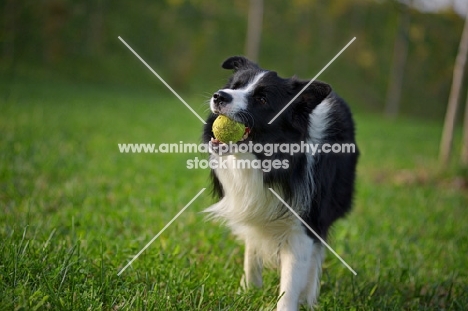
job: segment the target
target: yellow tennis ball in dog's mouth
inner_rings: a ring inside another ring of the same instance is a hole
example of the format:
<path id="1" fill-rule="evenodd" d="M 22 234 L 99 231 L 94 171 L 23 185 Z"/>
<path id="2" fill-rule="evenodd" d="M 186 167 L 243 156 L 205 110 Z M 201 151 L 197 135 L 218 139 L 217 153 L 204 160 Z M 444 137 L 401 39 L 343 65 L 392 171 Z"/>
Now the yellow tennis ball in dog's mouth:
<path id="1" fill-rule="evenodd" d="M 236 142 L 240 141 L 243 137 L 246 129 L 245 125 L 241 123 L 231 119 L 223 115 L 219 115 L 212 125 L 212 130 L 214 135 L 216 139 L 223 143 Z"/>

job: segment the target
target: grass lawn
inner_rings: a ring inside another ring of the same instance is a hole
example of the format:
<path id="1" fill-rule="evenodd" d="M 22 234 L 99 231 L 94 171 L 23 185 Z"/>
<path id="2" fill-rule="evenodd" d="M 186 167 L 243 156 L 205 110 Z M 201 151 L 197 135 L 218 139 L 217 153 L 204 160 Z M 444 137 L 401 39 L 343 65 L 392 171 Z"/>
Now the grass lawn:
<path id="1" fill-rule="evenodd" d="M 205 220 L 201 210 L 213 203 L 207 190 L 121 275 L 116 275 L 164 225 L 203 188 L 208 186 L 208 170 L 187 170 L 186 161 L 202 154 L 120 154 L 117 143 L 159 143 L 198 142 L 202 124 L 168 91 L 129 90 L 109 87 L 63 84 L 38 84 L 22 82 L 17 84 L 1 83 L 0 93 L 0 310 L 272 310 L 276 301 L 278 277 L 275 271 L 266 271 L 264 289 L 236 294 L 242 273 L 243 249 L 225 227 Z M 362 154 L 359 165 L 359 179 L 354 211 L 346 218 L 338 222 L 331 235 L 330 244 L 359 274 L 355 277 L 328 251 L 324 268 L 319 310 L 468 310 L 468 191 L 466 187 L 466 172 L 451 168 L 448 173 L 439 173 L 436 160 L 441 129 L 440 123 L 401 119 L 391 122 L 368 114 L 356 114 L 359 144 Z M 203 116 L 206 111 L 206 95 L 195 95 L 187 101 Z"/>

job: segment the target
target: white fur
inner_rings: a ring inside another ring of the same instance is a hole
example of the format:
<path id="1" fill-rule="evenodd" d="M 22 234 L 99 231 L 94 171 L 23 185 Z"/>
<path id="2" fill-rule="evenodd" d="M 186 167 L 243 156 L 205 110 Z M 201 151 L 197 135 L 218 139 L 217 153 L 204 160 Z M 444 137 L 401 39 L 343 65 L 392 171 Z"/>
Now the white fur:
<path id="1" fill-rule="evenodd" d="M 308 132 L 309 136 L 307 140 L 307 144 L 319 144 L 323 142 L 325 132 L 329 123 L 329 115 L 332 103 L 327 97 L 313 110 L 309 117 L 309 125 Z M 307 176 L 304 183 L 295 189 L 297 195 L 293 198 L 292 207 L 300 214 L 303 209 L 307 209 L 308 205 L 311 201 L 315 191 L 313 172 L 310 168 L 307 172 Z M 306 155 L 309 168 L 313 167 L 315 160 L 313 153 L 307 153 Z"/>
<path id="2" fill-rule="evenodd" d="M 328 126 L 329 122 L 329 116 L 330 110 L 333 104 L 330 99 L 326 98 L 326 99 L 322 101 L 319 105 L 317 105 L 310 115 L 309 120 L 309 142 L 318 144 L 322 142 L 324 134 Z"/>
<path id="3" fill-rule="evenodd" d="M 264 186 L 263 179 L 263 173 L 261 169 L 246 168 L 242 169 L 235 166 L 236 160 L 253 160 L 257 158 L 252 154 L 244 153 L 226 155 L 221 158 L 226 160 L 227 168 L 217 168 L 215 172 L 223 187 L 224 197 L 217 203 L 205 210 L 214 217 L 223 220 L 239 238 L 245 241 L 244 275 L 241 283 L 241 287 L 262 286 L 262 264 L 280 267 L 281 278 L 280 291 L 281 296 L 277 307 L 277 311 L 293 311 L 298 310 L 300 302 L 305 302 L 310 308 L 316 303 L 319 291 L 323 250 L 320 243 L 314 243 L 299 220 L 290 212 L 279 218 L 278 214 L 284 207 L 280 201 Z M 331 103 L 325 99 L 310 115 L 309 138 L 309 143 L 319 143 L 323 138 L 324 132 L 328 125 L 328 117 Z M 307 208 L 304 204 L 309 203 L 313 194 L 313 172 L 309 168 L 307 180 L 300 189 L 296 189 L 297 196 L 293 198 L 292 207 L 298 211 Z M 236 94 L 235 103 L 239 108 L 243 105 L 241 100 L 243 92 L 250 92 L 252 87 L 262 78 L 261 73 L 243 90 L 231 90 L 231 95 Z M 308 166 L 312 167 L 314 160 L 313 155 L 308 155 Z M 216 155 L 212 153 L 211 158 L 217 160 L 222 160 Z M 281 189 L 275 189 L 276 193 L 282 194 Z"/>
<path id="4" fill-rule="evenodd" d="M 304 235 L 298 235 L 287 245 L 281 248 L 281 275 L 280 292 L 281 298 L 278 303 L 277 310 L 282 311 L 298 310 L 300 304 L 306 304 L 310 309 L 316 304 L 320 288 L 320 282 L 323 258 L 323 247 L 318 243 L 314 243 L 311 239 Z"/>

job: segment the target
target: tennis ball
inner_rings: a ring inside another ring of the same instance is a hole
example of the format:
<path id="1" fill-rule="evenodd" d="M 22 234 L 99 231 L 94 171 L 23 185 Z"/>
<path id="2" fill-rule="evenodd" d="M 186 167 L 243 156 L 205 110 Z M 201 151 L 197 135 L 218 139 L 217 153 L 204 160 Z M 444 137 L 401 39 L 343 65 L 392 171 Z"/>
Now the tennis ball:
<path id="1" fill-rule="evenodd" d="M 213 124 L 212 129 L 215 138 L 221 142 L 225 143 L 234 142 L 240 141 L 243 137 L 245 132 L 245 125 L 229 118 L 223 115 L 219 115 Z"/>

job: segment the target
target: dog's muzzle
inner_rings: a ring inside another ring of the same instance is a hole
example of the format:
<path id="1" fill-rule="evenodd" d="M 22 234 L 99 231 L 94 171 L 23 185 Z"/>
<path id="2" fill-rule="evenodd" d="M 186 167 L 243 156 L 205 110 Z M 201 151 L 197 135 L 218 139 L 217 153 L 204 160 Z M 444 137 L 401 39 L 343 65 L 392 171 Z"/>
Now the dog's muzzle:
<path id="1" fill-rule="evenodd" d="M 231 95 L 221 90 L 215 93 L 214 93 L 212 97 L 215 108 L 220 108 L 232 102 L 233 98 Z"/>

